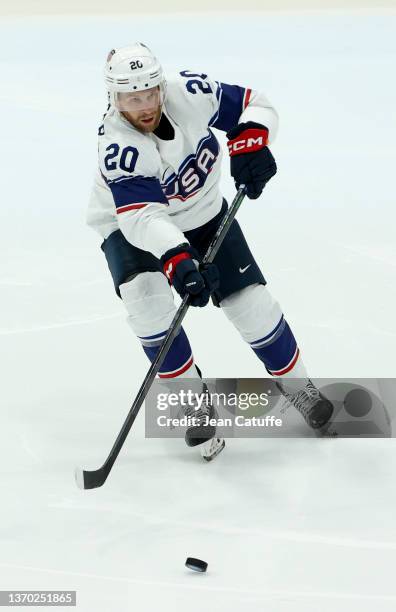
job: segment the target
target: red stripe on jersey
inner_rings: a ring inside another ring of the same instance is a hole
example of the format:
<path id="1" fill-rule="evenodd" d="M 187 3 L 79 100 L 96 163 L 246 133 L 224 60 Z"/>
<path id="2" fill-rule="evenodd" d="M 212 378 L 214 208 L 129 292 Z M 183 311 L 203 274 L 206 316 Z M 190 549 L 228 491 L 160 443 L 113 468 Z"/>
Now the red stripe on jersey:
<path id="1" fill-rule="evenodd" d="M 177 199 L 183 201 L 183 202 L 192 197 L 196 195 L 201 189 L 201 186 L 199 189 L 189 195 L 185 197 L 184 197 L 180 195 L 175 195 L 167 196 L 168 198 L 168 200 Z"/>
<path id="2" fill-rule="evenodd" d="M 135 204 L 125 205 L 121 207 L 117 208 L 116 213 L 117 211 L 117 214 L 131 210 L 143 208 L 143 207 L 147 206 L 148 203 L 138 203 L 140 204 Z"/>
<path id="3" fill-rule="evenodd" d="M 289 372 L 293 368 L 297 361 L 299 356 L 299 348 L 297 348 L 296 352 L 293 358 L 289 364 L 288 366 L 281 370 L 275 371 L 271 371 L 271 374 L 278 376 L 281 376 Z"/>
<path id="4" fill-rule="evenodd" d="M 160 373 L 158 374 L 160 378 L 171 378 L 176 377 L 180 375 L 190 368 L 193 362 L 193 356 L 191 356 L 189 360 L 179 369 L 175 371 L 168 373 L 163 373 L 165 374 Z"/>
<path id="5" fill-rule="evenodd" d="M 251 89 L 246 89 L 245 93 L 245 97 L 244 101 L 243 108 L 244 109 L 248 106 L 250 99 L 252 91 Z"/>

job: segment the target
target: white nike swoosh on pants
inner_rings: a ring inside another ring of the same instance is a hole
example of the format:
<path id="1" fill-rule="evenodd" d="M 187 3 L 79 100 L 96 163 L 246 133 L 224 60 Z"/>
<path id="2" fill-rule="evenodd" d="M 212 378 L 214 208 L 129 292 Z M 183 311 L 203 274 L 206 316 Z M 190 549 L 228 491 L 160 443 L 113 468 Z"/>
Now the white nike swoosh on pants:
<path id="1" fill-rule="evenodd" d="M 248 265 L 244 268 L 239 268 L 239 272 L 242 274 L 252 265 L 250 264 Z"/>

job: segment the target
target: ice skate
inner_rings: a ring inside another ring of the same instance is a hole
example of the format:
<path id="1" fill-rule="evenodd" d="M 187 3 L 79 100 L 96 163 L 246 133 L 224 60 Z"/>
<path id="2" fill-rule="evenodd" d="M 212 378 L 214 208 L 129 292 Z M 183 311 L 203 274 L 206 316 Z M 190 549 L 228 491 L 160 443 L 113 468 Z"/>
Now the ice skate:
<path id="1" fill-rule="evenodd" d="M 216 427 L 209 421 L 217 418 L 217 412 L 211 403 L 207 394 L 207 388 L 204 384 L 201 399 L 203 400 L 199 407 L 195 405 L 189 405 L 182 409 L 184 415 L 190 419 L 194 419 L 194 424 L 188 427 L 185 436 L 186 444 L 191 447 L 196 446 L 200 446 L 200 451 L 202 458 L 206 461 L 211 461 L 222 451 L 225 445 L 225 440 L 216 436 Z"/>
<path id="2" fill-rule="evenodd" d="M 214 437 L 201 445 L 200 448 L 201 455 L 204 460 L 208 462 L 213 460 L 225 447 L 225 440 L 222 438 Z"/>
<path id="3" fill-rule="evenodd" d="M 217 414 L 207 395 L 206 385 L 204 384 L 199 404 L 189 404 L 182 408 L 181 412 L 189 419 L 194 421 L 187 429 L 185 436 L 185 441 L 188 446 L 196 446 L 208 441 L 216 436 L 216 427 L 210 421 L 211 419 L 215 419 Z"/>
<path id="4" fill-rule="evenodd" d="M 305 387 L 293 393 L 285 387 L 285 383 L 276 382 L 276 384 L 284 396 L 300 413 L 311 428 L 316 429 L 324 427 L 329 421 L 332 415 L 334 409 L 332 403 L 320 393 L 309 378 Z"/>

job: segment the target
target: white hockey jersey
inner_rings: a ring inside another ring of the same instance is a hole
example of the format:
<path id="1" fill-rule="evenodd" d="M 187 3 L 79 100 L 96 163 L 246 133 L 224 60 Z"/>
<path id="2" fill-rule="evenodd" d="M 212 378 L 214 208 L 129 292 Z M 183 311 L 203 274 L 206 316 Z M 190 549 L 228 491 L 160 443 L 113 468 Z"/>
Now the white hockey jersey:
<path id="1" fill-rule="evenodd" d="M 167 94 L 163 110 L 174 130 L 174 138 L 170 140 L 161 139 L 155 133 L 142 133 L 131 125 L 120 112 L 111 106 L 99 130 L 99 169 L 95 179 L 88 210 L 87 223 L 105 238 L 119 228 L 130 243 L 160 258 L 167 250 L 187 241 L 182 232 L 196 228 L 206 223 L 220 211 L 222 198 L 219 188 L 222 151 L 211 127 L 226 131 L 241 122 L 254 121 L 266 126 L 269 131 L 269 144 L 274 140 L 279 117 L 264 95 L 251 89 L 210 80 L 207 75 L 183 71 L 177 76 L 167 79 Z"/>

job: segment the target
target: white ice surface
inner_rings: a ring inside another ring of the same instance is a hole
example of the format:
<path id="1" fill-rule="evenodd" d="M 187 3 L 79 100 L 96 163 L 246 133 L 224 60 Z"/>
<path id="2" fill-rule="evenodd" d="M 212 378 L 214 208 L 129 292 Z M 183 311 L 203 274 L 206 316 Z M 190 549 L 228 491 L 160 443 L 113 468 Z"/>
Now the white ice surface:
<path id="1" fill-rule="evenodd" d="M 100 491 L 80 492 L 72 479 L 75 464 L 94 469 L 103 461 L 147 370 L 146 360 L 125 322 L 122 304 L 115 296 L 97 238 L 83 223 L 96 157 L 96 133 L 105 100 L 101 78 L 102 62 L 110 48 L 138 38 L 154 47 L 168 71 L 186 68 L 209 72 L 215 78 L 263 89 L 281 113 L 281 131 L 273 149 L 280 170 L 258 202 L 246 202 L 238 215 L 252 248 L 298 339 L 312 376 L 395 376 L 395 141 L 396 14 L 354 13 L 265 13 L 253 16 L 160 16 L 156 17 L 4 19 L 0 22 L 2 146 L 0 150 L 2 177 L 0 284 L 2 362 L 0 452 L 0 589 L 77 589 L 80 611 L 259 611 L 277 612 L 390 611 L 396 608 L 394 569 L 396 559 L 395 494 L 396 456 L 393 440 L 233 440 L 215 463 L 206 465 L 180 442 L 145 440 L 141 414 L 109 480 Z M 189 313 L 185 324 L 196 358 L 207 376 L 263 376 L 263 368 L 218 310 L 210 308 Z M 196 575 L 183 568 L 186 556 L 201 557 L 210 563 L 207 575 Z M 223 192 L 230 200 L 234 192 L 225 162 Z"/>

